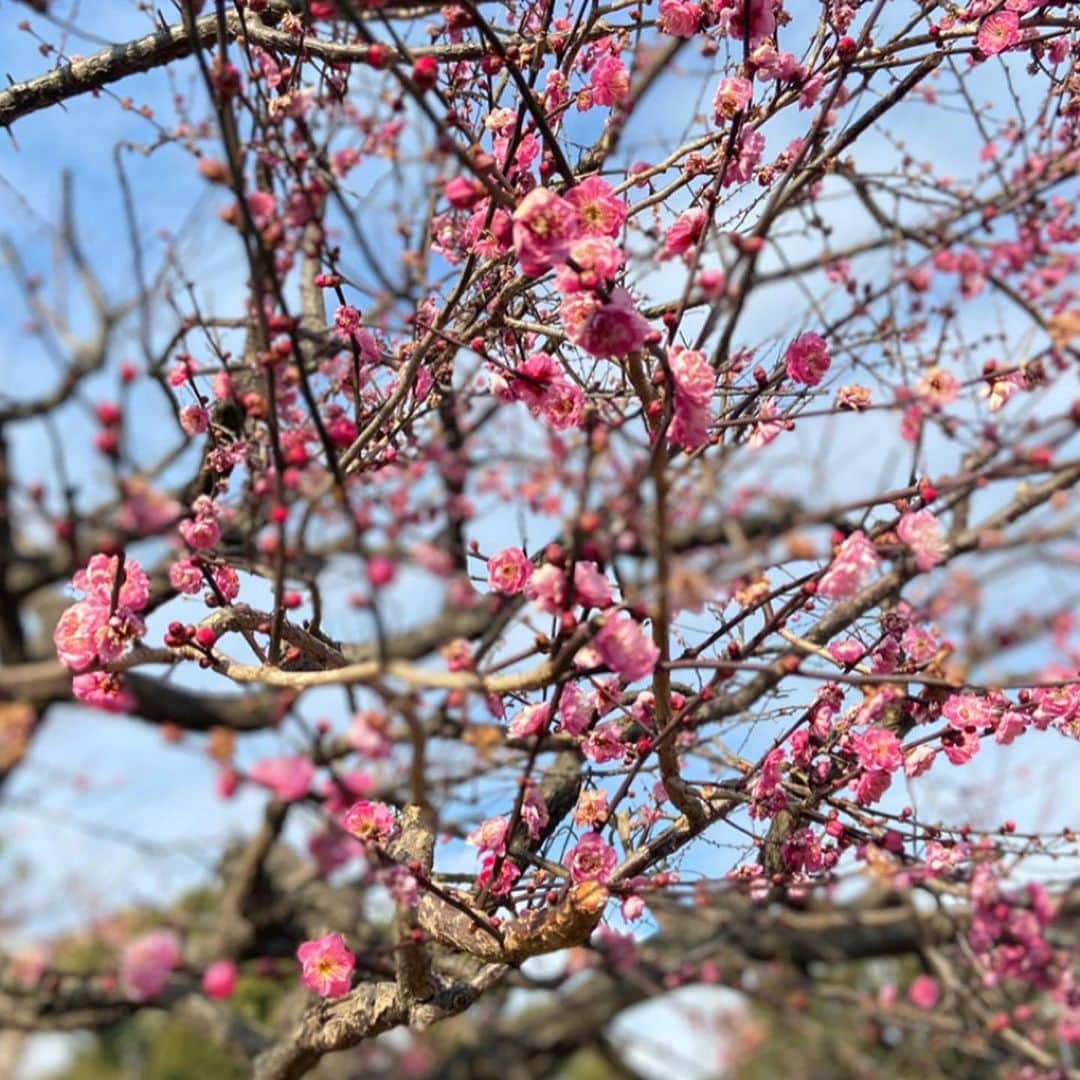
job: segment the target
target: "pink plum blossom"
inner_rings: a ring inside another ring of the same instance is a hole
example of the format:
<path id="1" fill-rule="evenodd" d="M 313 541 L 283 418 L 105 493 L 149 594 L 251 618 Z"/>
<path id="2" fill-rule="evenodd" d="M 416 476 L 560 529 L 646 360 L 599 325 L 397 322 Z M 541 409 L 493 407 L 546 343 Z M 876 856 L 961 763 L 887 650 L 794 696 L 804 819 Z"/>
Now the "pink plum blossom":
<path id="1" fill-rule="evenodd" d="M 161 929 L 148 932 L 132 942 L 125 948 L 121 957 L 119 973 L 120 985 L 128 997 L 136 1001 L 147 1001 L 159 995 L 166 985 L 169 975 L 179 962 L 181 953 L 180 939 L 176 931 Z"/>
<path id="2" fill-rule="evenodd" d="M 87 594 L 89 599 L 106 604 L 111 602 L 119 560 L 117 556 L 94 554 L 85 568 L 75 573 L 72 580 L 73 587 Z M 116 597 L 116 604 L 135 612 L 143 612 L 149 600 L 150 592 L 149 579 L 139 563 L 131 558 L 124 562 L 123 573 L 124 578 Z"/>
<path id="3" fill-rule="evenodd" d="M 616 852 L 594 831 L 584 835 L 570 852 L 566 861 L 573 883 L 579 883 L 585 881 L 606 881 L 617 866 L 618 860 Z"/>
<path id="4" fill-rule="evenodd" d="M 675 37 L 690 38 L 698 31 L 701 19 L 701 8 L 688 0 L 661 0 L 659 7 L 660 16 L 658 22 L 659 29 L 664 33 Z"/>
<path id="5" fill-rule="evenodd" d="M 713 101 L 713 108 L 717 124 L 732 119 L 750 103 L 752 96 L 752 83 L 747 79 L 737 76 L 722 79 L 716 91 Z"/>
<path id="6" fill-rule="evenodd" d="M 821 336 L 813 332 L 805 332 L 789 345 L 785 355 L 785 362 L 788 376 L 795 381 L 810 386 L 819 384 L 829 369 L 831 360 L 827 343 Z"/>
<path id="7" fill-rule="evenodd" d="M 1018 43 L 1020 39 L 1020 19 L 1018 14 L 1011 10 L 1002 10 L 989 15 L 980 25 L 975 41 L 981 52 L 988 57 L 994 56 Z"/>
<path id="8" fill-rule="evenodd" d="M 652 674 L 660 654 L 659 649 L 649 637 L 639 623 L 630 618 L 609 618 L 596 638 L 594 644 L 601 661 L 627 683 L 638 681 Z"/>
<path id="9" fill-rule="evenodd" d="M 517 595 L 523 591 L 534 569 L 533 563 L 520 548 L 506 548 L 489 558 L 487 565 L 489 587 L 495 592 L 505 595 Z"/>
<path id="10" fill-rule="evenodd" d="M 617 55 L 607 54 L 600 59 L 593 68 L 590 77 L 593 102 L 598 105 L 610 107 L 620 105 L 629 96 L 630 84 L 629 72 L 622 61 Z"/>
<path id="11" fill-rule="evenodd" d="M 846 599 L 860 589 L 869 575 L 878 569 L 881 561 L 874 547 L 861 530 L 856 530 L 842 542 L 827 570 L 818 583 L 818 595 L 834 600 Z"/>
<path id="12" fill-rule="evenodd" d="M 548 724 L 550 715 L 550 705 L 546 703 L 540 703 L 525 707 L 517 713 L 508 726 L 508 734 L 513 738 L 522 738 L 528 736 L 540 734 Z"/>
<path id="13" fill-rule="evenodd" d="M 566 575 L 562 569 L 549 562 L 536 569 L 525 585 L 525 594 L 539 610 L 548 614 L 558 614 L 563 608 L 566 595 Z"/>
<path id="14" fill-rule="evenodd" d="M 621 231 L 627 215 L 626 203 L 616 195 L 612 186 L 600 176 L 591 176 L 569 189 L 564 199 L 577 210 L 583 232 L 588 235 L 616 237 Z"/>
<path id="15" fill-rule="evenodd" d="M 384 844 L 396 831 L 396 822 L 393 808 L 385 803 L 366 800 L 360 800 L 352 805 L 342 818 L 341 823 L 344 830 L 356 839 L 365 844 Z"/>
<path id="16" fill-rule="evenodd" d="M 604 301 L 588 291 L 565 296 L 560 307 L 560 319 L 568 338 L 590 355 L 602 358 L 622 357 L 640 349 L 650 331 L 650 326 L 635 308 L 632 298 L 625 288 L 612 289 L 610 300 Z"/>
<path id="17" fill-rule="evenodd" d="M 356 964 L 355 957 L 348 949 L 340 933 L 330 933 L 319 939 L 304 941 L 297 950 L 297 958 L 302 966 L 301 981 L 306 988 L 326 998 L 337 998 L 349 993 Z"/>
<path id="18" fill-rule="evenodd" d="M 918 569 L 925 572 L 944 561 L 948 553 L 948 543 L 944 535 L 939 521 L 931 511 L 927 510 L 905 513 L 900 519 L 896 531 L 900 539 L 912 549 Z"/>
<path id="19" fill-rule="evenodd" d="M 532 190 L 519 204 L 513 215 L 513 243 L 522 271 L 527 274 L 540 274 L 566 259 L 573 241 L 582 233 L 581 218 L 573 205 L 547 189 L 540 187 Z"/>
<path id="20" fill-rule="evenodd" d="M 706 210 L 696 206 L 680 215 L 665 233 L 661 249 L 658 258 L 665 260 L 686 253 L 699 242 L 708 220 Z"/>
<path id="21" fill-rule="evenodd" d="M 303 798 L 308 794 L 315 771 L 315 766 L 309 758 L 300 756 L 283 756 L 270 759 L 265 759 L 252 766 L 248 773 L 250 779 L 271 791 L 275 798 L 285 802 L 292 802 Z"/>
<path id="22" fill-rule="evenodd" d="M 201 982 L 204 992 L 213 1000 L 223 1000 L 231 997 L 235 989 L 237 981 L 237 971 L 235 963 L 229 960 L 221 960 L 214 963 L 204 972 Z"/>
<path id="23" fill-rule="evenodd" d="M 903 763 L 902 745 L 895 734 L 882 728 L 873 728 L 856 737 L 855 742 L 856 752 L 861 766 L 865 769 L 892 772 L 901 767 Z"/>
<path id="24" fill-rule="evenodd" d="M 584 560 L 575 563 L 573 575 L 575 602 L 583 606 L 603 609 L 611 606 L 614 601 L 614 597 L 611 583 L 595 562 Z"/>
<path id="25" fill-rule="evenodd" d="M 908 987 L 907 996 L 910 1003 L 920 1009 L 928 1011 L 932 1009 L 937 1005 L 940 995 L 939 987 L 936 980 L 931 976 L 923 974 L 916 977 Z"/>
<path id="26" fill-rule="evenodd" d="M 114 713 L 131 713 L 137 708 L 137 698 L 126 688 L 121 675 L 100 671 L 74 675 L 72 682 L 72 692 L 75 699 L 87 705 Z"/>

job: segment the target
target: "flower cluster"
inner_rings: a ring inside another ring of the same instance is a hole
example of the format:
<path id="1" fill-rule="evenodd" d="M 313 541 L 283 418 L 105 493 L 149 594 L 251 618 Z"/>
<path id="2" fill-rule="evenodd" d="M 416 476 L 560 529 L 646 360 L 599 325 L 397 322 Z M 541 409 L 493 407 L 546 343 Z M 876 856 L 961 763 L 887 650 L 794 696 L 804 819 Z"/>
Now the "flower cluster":
<path id="1" fill-rule="evenodd" d="M 77 674 L 73 680 L 75 697 L 89 704 L 122 712 L 133 704 L 119 677 L 106 672 L 86 672 L 92 666 L 110 664 L 120 659 L 133 643 L 145 633 L 145 624 L 140 614 L 149 604 L 150 586 L 148 577 L 136 561 L 98 554 L 92 557 L 86 567 L 74 575 L 72 585 L 87 596 L 63 612 L 52 635 L 61 663 Z"/>

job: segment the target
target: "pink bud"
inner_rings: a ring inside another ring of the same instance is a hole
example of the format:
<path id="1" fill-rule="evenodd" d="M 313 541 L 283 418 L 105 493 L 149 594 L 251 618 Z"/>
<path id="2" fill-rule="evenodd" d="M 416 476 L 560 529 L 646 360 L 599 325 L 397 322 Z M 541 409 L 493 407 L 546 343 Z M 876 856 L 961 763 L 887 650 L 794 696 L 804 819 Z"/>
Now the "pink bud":
<path id="1" fill-rule="evenodd" d="M 385 586 L 391 583 L 395 576 L 395 567 L 392 560 L 384 556 L 375 556 L 368 561 L 367 572 L 368 579 L 372 586 L 377 588 Z"/>
<path id="2" fill-rule="evenodd" d="M 216 1000 L 226 999 L 233 994 L 237 980 L 237 970 L 235 964 L 228 960 L 222 960 L 214 963 L 206 970 L 202 978 L 202 987 L 207 996 Z"/>

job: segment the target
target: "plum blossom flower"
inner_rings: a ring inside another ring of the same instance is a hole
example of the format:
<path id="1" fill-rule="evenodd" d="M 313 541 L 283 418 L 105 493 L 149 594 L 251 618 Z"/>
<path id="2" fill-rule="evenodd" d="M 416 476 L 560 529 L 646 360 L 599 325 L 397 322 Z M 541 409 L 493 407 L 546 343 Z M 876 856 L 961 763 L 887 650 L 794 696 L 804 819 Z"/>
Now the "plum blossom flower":
<path id="1" fill-rule="evenodd" d="M 129 944 L 123 952 L 120 963 L 119 975 L 121 988 L 130 999 L 137 1001 L 145 1001 L 156 997 L 164 988 L 170 973 L 179 963 L 181 951 L 179 937 L 175 931 L 161 929 L 146 933 Z"/>
<path id="2" fill-rule="evenodd" d="M 948 553 L 948 544 L 938 520 L 930 510 L 905 513 L 900 519 L 896 531 L 900 539 L 912 549 L 918 569 L 925 572 L 944 561 Z"/>
<path id="3" fill-rule="evenodd" d="M 124 565 L 124 579 L 119 589 L 115 590 L 115 577 L 120 564 L 118 557 L 98 554 L 92 557 L 85 569 L 78 571 L 73 578 L 74 587 L 87 594 L 86 599 L 79 601 L 63 612 L 54 630 L 53 639 L 59 659 L 73 671 L 80 672 L 97 662 L 110 663 L 120 658 L 130 643 L 145 633 L 145 625 L 138 613 L 145 608 L 149 600 L 149 579 L 136 561 L 128 560 Z"/>
<path id="4" fill-rule="evenodd" d="M 639 623 L 632 618 L 611 618 L 604 625 L 594 642 L 595 648 L 602 662 L 629 684 L 652 674 L 660 654 L 657 646 L 647 635 Z"/>
<path id="5" fill-rule="evenodd" d="M 393 808 L 385 803 L 365 800 L 361 800 L 353 804 L 343 817 L 341 822 L 343 829 L 355 838 L 365 844 L 383 844 L 393 835 L 396 825 Z"/>
<path id="6" fill-rule="evenodd" d="M 563 688 L 559 703 L 559 715 L 561 730 L 572 736 L 582 735 L 587 729 L 592 718 L 593 708 L 588 699 L 574 683 L 566 683 Z"/>
<path id="7" fill-rule="evenodd" d="M 489 558 L 487 565 L 489 587 L 495 592 L 505 595 L 517 595 L 523 591 L 534 569 L 532 562 L 520 548 L 506 548 Z"/>
<path id="8" fill-rule="evenodd" d="M 956 400 L 960 387 L 959 381 L 952 374 L 942 367 L 935 365 L 926 371 L 916 384 L 916 393 L 924 406 L 929 409 L 943 408 Z"/>
<path id="9" fill-rule="evenodd" d="M 137 702 L 134 696 L 126 687 L 120 675 L 101 671 L 96 671 L 75 675 L 72 680 L 72 692 L 75 699 L 90 706 L 114 713 L 131 713 L 137 708 Z"/>
<path id="10" fill-rule="evenodd" d="M 658 28 L 664 33 L 675 37 L 690 38 L 698 31 L 701 19 L 701 8 L 688 0 L 660 0 L 659 11 Z"/>
<path id="11" fill-rule="evenodd" d="M 936 753 L 933 748 L 926 745 L 921 745 L 905 753 L 904 766 L 905 776 L 911 779 L 922 775 L 929 770 L 933 763 Z"/>
<path id="12" fill-rule="evenodd" d="M 721 80 L 713 99 L 713 108 L 717 124 L 732 119 L 750 103 L 752 96 L 752 85 L 749 80 L 741 77 L 729 77 Z"/>
<path id="13" fill-rule="evenodd" d="M 736 41 L 747 40 L 752 50 L 775 31 L 776 23 L 773 0 L 738 0 L 733 3 L 729 2 L 723 5 L 720 24 L 722 29 Z"/>
<path id="14" fill-rule="evenodd" d="M 988 398 L 988 406 L 991 413 L 1000 411 L 1017 392 L 1029 388 L 1025 375 L 1021 372 L 1013 372 L 1006 375 L 992 379 L 989 386 L 985 386 L 980 389 L 980 396 Z"/>
<path id="15" fill-rule="evenodd" d="M 791 873 L 814 873 L 820 871 L 823 866 L 822 853 L 819 839 L 812 829 L 804 827 L 794 831 L 782 844 L 780 855 L 785 866 Z"/>
<path id="16" fill-rule="evenodd" d="M 477 876 L 477 885 L 479 889 L 489 891 L 494 897 L 501 897 L 508 894 L 521 872 L 520 868 L 511 860 L 504 859 L 493 852 L 489 852 L 482 858 L 481 869 Z M 495 877 L 496 866 L 498 866 L 498 877 Z"/>
<path id="17" fill-rule="evenodd" d="M 872 397 L 870 389 L 858 384 L 849 384 L 839 388 L 836 397 L 836 408 L 859 412 L 870 406 Z"/>
<path id="18" fill-rule="evenodd" d="M 873 728 L 855 737 L 855 750 L 861 766 L 865 769 L 892 772 L 901 767 L 903 760 L 902 746 L 897 736 L 893 733 L 882 728 Z"/>
<path id="19" fill-rule="evenodd" d="M 521 811 L 521 822 L 524 826 L 527 834 L 531 840 L 538 840 L 543 830 L 549 824 L 549 814 L 547 804 L 543 796 L 534 783 L 529 783 L 526 788 L 525 796 L 522 802 Z"/>
<path id="20" fill-rule="evenodd" d="M 982 21 L 976 36 L 976 45 L 985 56 L 992 57 L 1013 46 L 1020 40 L 1020 17 L 1015 11 L 1003 10 L 994 13 Z"/>
<path id="21" fill-rule="evenodd" d="M 827 344 L 821 336 L 813 332 L 805 332 L 789 345 L 785 355 L 785 363 L 788 376 L 795 381 L 810 386 L 817 386 L 830 368 L 831 358 Z"/>
<path id="22" fill-rule="evenodd" d="M 574 241 L 568 254 L 575 267 L 567 265 L 557 267 L 555 273 L 556 287 L 563 295 L 587 289 L 595 289 L 612 281 L 625 261 L 625 255 L 610 237 L 598 235 L 586 235 Z"/>
<path id="23" fill-rule="evenodd" d="M 221 960 L 214 963 L 204 972 L 201 982 L 204 991 L 210 999 L 221 1000 L 229 998 L 234 992 L 237 981 L 237 970 L 234 962 L 227 960 Z"/>
<path id="24" fill-rule="evenodd" d="M 879 801 L 891 785 L 892 777 L 889 771 L 882 770 L 864 770 L 860 775 L 854 785 L 855 800 L 862 805 L 871 805 Z"/>
<path id="25" fill-rule="evenodd" d="M 964 695 L 950 695 L 942 707 L 941 714 L 950 726 L 958 731 L 982 729 L 992 725 L 992 718 L 985 700 L 975 695 L 966 694 Z"/>
<path id="26" fill-rule="evenodd" d="M 212 569 L 211 576 L 215 585 L 226 601 L 230 603 L 236 599 L 239 593 L 239 578 L 236 572 L 231 566 L 224 565 Z"/>
<path id="27" fill-rule="evenodd" d="M 771 42 L 766 41 L 761 43 L 753 52 L 750 59 L 756 77 L 759 81 L 766 82 L 777 80 L 786 82 L 796 80 L 805 73 L 792 53 L 777 50 Z"/>
<path id="28" fill-rule="evenodd" d="M 310 835 L 307 842 L 308 850 L 314 860 L 319 873 L 324 876 L 328 876 L 338 869 L 346 865 L 354 858 L 364 853 L 362 846 L 352 838 L 342 833 L 339 829 L 328 827 Z"/>
<path id="29" fill-rule="evenodd" d="M 535 570 L 531 575 L 525 587 L 525 594 L 538 610 L 548 614 L 559 614 L 563 609 L 566 593 L 566 576 L 562 569 L 548 562 Z"/>
<path id="30" fill-rule="evenodd" d="M 255 764 L 247 773 L 250 779 L 271 791 L 275 798 L 285 802 L 291 802 L 303 798 L 308 794 L 315 771 L 315 766 L 309 758 L 300 756 L 283 756 L 270 759 L 265 759 Z"/>
<path id="31" fill-rule="evenodd" d="M 210 416 L 208 410 L 200 406 L 189 405 L 181 408 L 179 418 L 180 424 L 185 433 L 192 437 L 205 433 L 209 428 Z"/>
<path id="32" fill-rule="evenodd" d="M 862 643 L 853 639 L 831 643 L 826 647 L 830 656 L 840 664 L 847 666 L 855 665 L 865 654 L 866 650 Z"/>
<path id="33" fill-rule="evenodd" d="M 396 864 L 391 866 L 379 867 L 376 871 L 376 879 L 388 892 L 391 899 L 397 907 L 405 909 L 415 909 L 419 899 L 419 883 L 416 877 L 404 865 Z"/>
<path id="34" fill-rule="evenodd" d="M 613 187 L 599 176 L 592 176 L 571 188 L 565 195 L 565 200 L 578 211 L 583 233 L 587 235 L 615 237 L 620 233 L 627 216 L 626 203 L 616 195 Z"/>
<path id="35" fill-rule="evenodd" d="M 568 855 L 567 864 L 572 881 L 576 884 L 585 881 L 606 881 L 615 869 L 618 861 L 617 853 L 596 832 L 590 832 L 581 838 Z"/>
<path id="36" fill-rule="evenodd" d="M 384 714 L 371 710 L 363 710 L 355 715 L 346 737 L 348 744 L 361 756 L 376 760 L 388 757 L 392 749 L 392 744 L 387 729 L 387 718 Z"/>
<path id="37" fill-rule="evenodd" d="M 609 54 L 602 57 L 593 68 L 590 77 L 593 104 L 609 107 L 620 105 L 629 96 L 630 80 L 629 72 L 619 57 Z"/>
<path id="38" fill-rule="evenodd" d="M 302 966 L 301 981 L 306 988 L 326 998 L 337 998 L 345 995 L 350 989 L 356 961 L 339 933 L 331 933 L 321 938 L 302 942 L 297 951 L 297 957 Z"/>
<path id="39" fill-rule="evenodd" d="M 979 749 L 979 734 L 972 728 L 967 728 L 963 730 L 949 730 L 942 735 L 941 742 L 942 750 L 950 762 L 955 765 L 962 765 L 968 763 Z"/>
<path id="40" fill-rule="evenodd" d="M 833 600 L 842 600 L 852 595 L 861 588 L 867 577 L 879 568 L 881 560 L 874 547 L 861 530 L 857 530 L 844 540 L 837 550 L 829 567 L 818 583 L 818 595 Z"/>
<path id="41" fill-rule="evenodd" d="M 85 568 L 75 573 L 72 580 L 73 587 L 88 594 L 88 598 L 107 604 L 111 601 L 119 559 L 115 556 L 94 554 Z M 143 611 L 149 601 L 150 591 L 149 579 L 139 563 L 134 560 L 126 560 L 124 564 L 124 579 L 117 595 L 117 604 L 137 613 Z"/>
<path id="42" fill-rule="evenodd" d="M 486 196 L 486 189 L 480 181 L 473 177 L 459 176 L 446 183 L 444 187 L 444 194 L 451 205 L 456 209 L 471 209 Z"/>
<path id="43" fill-rule="evenodd" d="M 586 402 L 585 395 L 579 386 L 567 380 L 563 380 L 553 384 L 542 401 L 540 412 L 546 422 L 557 432 L 580 427 L 584 419 Z"/>
<path id="44" fill-rule="evenodd" d="M 663 261 L 686 253 L 698 243 L 707 223 L 708 217 L 704 208 L 696 207 L 682 213 L 666 231 L 658 258 Z"/>
<path id="45" fill-rule="evenodd" d="M 609 722 L 595 726 L 583 739 L 580 747 L 584 757 L 595 764 L 600 764 L 622 758 L 625 752 L 619 724 Z"/>
<path id="46" fill-rule="evenodd" d="M 373 334 L 362 325 L 360 311 L 352 305 L 341 305 L 334 314 L 334 336 L 345 343 L 354 346 L 361 359 L 367 364 L 377 364 L 381 357 L 378 343 Z"/>
<path id="47" fill-rule="evenodd" d="M 574 600 L 583 606 L 603 609 L 611 606 L 614 600 L 612 585 L 594 561 L 583 560 L 575 563 L 573 576 L 574 586 Z"/>
<path id="48" fill-rule="evenodd" d="M 780 418 L 780 411 L 775 401 L 771 398 L 762 403 L 757 412 L 754 425 L 748 443 L 748 447 L 755 451 L 760 449 L 772 442 L 787 428 L 786 422 Z"/>
<path id="49" fill-rule="evenodd" d="M 602 789 L 587 789 L 580 792 L 576 806 L 573 813 L 573 819 L 576 824 L 583 827 L 591 827 L 604 824 L 608 816 L 608 793 Z"/>
<path id="50" fill-rule="evenodd" d="M 216 506 L 208 496 L 198 496 L 193 505 L 194 516 L 179 523 L 179 530 L 186 543 L 192 548 L 198 550 L 204 550 L 215 547 L 221 537 L 221 529 L 218 519 Z"/>
<path id="51" fill-rule="evenodd" d="M 58 657 L 63 664 L 74 671 L 82 671 L 97 661 L 97 632 L 108 620 L 108 606 L 88 599 L 71 606 L 62 613 L 53 634 Z"/>
<path id="52" fill-rule="evenodd" d="M 170 585 L 179 593 L 187 595 L 197 594 L 203 586 L 204 578 L 199 565 L 195 560 L 188 558 L 179 560 L 170 567 L 169 574 Z"/>
<path id="53" fill-rule="evenodd" d="M 522 271 L 527 274 L 539 274 L 564 261 L 569 254 L 571 244 L 582 232 L 582 222 L 576 208 L 569 202 L 545 188 L 538 187 L 529 192 L 513 213 L 513 243 Z"/>
<path id="54" fill-rule="evenodd" d="M 610 300 L 604 301 L 587 291 L 565 296 L 560 307 L 560 319 L 569 340 L 590 355 L 602 358 L 622 357 L 640 349 L 650 331 L 650 326 L 636 309 L 628 291 L 620 287 L 611 291 Z"/>
<path id="55" fill-rule="evenodd" d="M 179 503 L 166 495 L 153 489 L 144 478 L 138 477 L 121 481 L 124 494 L 124 501 L 117 510 L 116 525 L 124 531 L 144 535 L 157 533 L 173 523 L 182 511 Z"/>
<path id="56" fill-rule="evenodd" d="M 669 362 L 675 385 L 674 416 L 668 432 L 669 440 L 687 450 L 697 449 L 708 441 L 709 430 L 713 419 L 709 406 L 716 383 L 716 373 L 702 352 L 693 350 L 681 349 L 672 351 Z"/>
<path id="57" fill-rule="evenodd" d="M 508 819 L 501 817 L 487 819 L 466 836 L 466 843 L 476 847 L 482 852 L 492 852 L 499 856 L 505 854 L 506 842 L 509 825 Z"/>
<path id="58" fill-rule="evenodd" d="M 493 383 L 493 387 L 500 398 L 511 401 L 515 400 L 523 402 L 534 412 L 539 409 L 552 386 L 566 377 L 558 360 L 548 353 L 540 351 L 530 355 L 516 368 L 513 376 L 508 382 L 504 379 L 499 383 Z"/>
<path id="59" fill-rule="evenodd" d="M 724 187 L 746 183 L 751 179 L 763 153 L 766 142 L 765 136 L 755 129 L 744 128 L 740 134 L 738 148 L 734 157 L 728 162 L 722 181 Z"/>
<path id="60" fill-rule="evenodd" d="M 550 713 L 550 706 L 547 702 L 527 706 L 519 711 L 509 724 L 508 733 L 512 738 L 522 738 L 527 736 L 540 734 L 548 724 Z"/>
<path id="61" fill-rule="evenodd" d="M 917 1008 L 928 1011 L 935 1007 L 940 997 L 940 990 L 936 980 L 931 976 L 922 973 L 914 979 L 908 988 L 907 995 L 909 1002 Z"/>

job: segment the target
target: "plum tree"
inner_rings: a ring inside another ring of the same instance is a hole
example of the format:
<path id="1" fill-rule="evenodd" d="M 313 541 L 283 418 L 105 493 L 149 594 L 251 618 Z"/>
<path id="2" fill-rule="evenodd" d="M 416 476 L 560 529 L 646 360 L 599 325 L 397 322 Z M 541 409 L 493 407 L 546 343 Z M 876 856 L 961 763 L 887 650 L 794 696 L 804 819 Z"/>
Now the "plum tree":
<path id="1" fill-rule="evenodd" d="M 1080 762 L 1077 591 L 1080 84 L 1077 4 L 1031 0 L 834 0 L 813 5 L 780 0 L 457 0 L 444 6 L 389 0 L 178 0 L 171 6 L 38 0 L 19 13 L 21 71 L 0 93 L 0 121 L 9 131 L 7 380 L 0 402 L 0 770 L 8 808 L 38 805 L 59 781 L 34 758 L 57 708 L 79 709 L 71 754 L 115 730 L 123 768 L 167 777 L 171 753 L 206 761 L 175 811 L 206 816 L 246 798 L 245 835 L 210 851 L 197 894 L 113 880 L 111 918 L 10 949 L 0 969 L 0 1029 L 127 1031 L 148 1075 L 376 1076 L 690 1075 L 671 1034 L 689 986 L 713 986 L 701 1074 L 1073 1076 L 1080 1015 L 1074 960 L 1080 900 L 1068 770 Z M 178 835 L 120 797 L 107 825 L 149 865 Z M 55 213 L 45 222 L 29 175 L 68 165 Z M 149 724 L 169 745 L 148 759 L 133 734 Z M 11 924 L 32 931 L 36 912 L 11 900 Z M 47 852 L 53 823 L 38 821 L 32 843 Z M 89 873 L 104 826 L 82 841 Z M 643 1066 L 647 1042 L 669 1046 Z"/>

